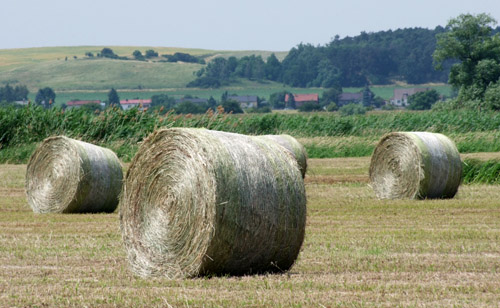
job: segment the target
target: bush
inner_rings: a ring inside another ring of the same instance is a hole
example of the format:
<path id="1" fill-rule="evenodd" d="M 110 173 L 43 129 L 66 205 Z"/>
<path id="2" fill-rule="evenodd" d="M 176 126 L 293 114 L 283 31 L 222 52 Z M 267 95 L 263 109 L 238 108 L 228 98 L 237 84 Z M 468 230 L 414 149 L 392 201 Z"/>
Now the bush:
<path id="1" fill-rule="evenodd" d="M 158 53 L 151 49 L 147 50 L 146 49 L 145 56 L 145 57 L 149 59 L 150 58 L 158 57 Z"/>
<path id="2" fill-rule="evenodd" d="M 488 109 L 495 110 L 500 110 L 500 80 L 495 83 L 490 85 L 487 89 L 484 96 L 485 102 L 485 104 Z"/>
<path id="3" fill-rule="evenodd" d="M 101 50 L 100 56 L 103 57 L 114 59 L 117 59 L 118 57 L 112 50 L 112 49 L 106 47 Z"/>
<path id="4" fill-rule="evenodd" d="M 434 105 L 439 99 L 439 93 L 434 89 L 431 90 L 423 92 L 419 92 L 412 95 L 408 98 L 409 104 L 408 109 L 415 110 L 424 110 L 431 109 L 432 105 Z"/>
<path id="5" fill-rule="evenodd" d="M 312 102 L 305 102 L 305 103 L 301 105 L 298 109 L 302 112 L 307 112 L 320 111 L 321 109 L 320 105 L 318 103 Z"/>
<path id="6" fill-rule="evenodd" d="M 357 104 L 351 103 L 341 107 L 339 110 L 342 116 L 357 115 L 362 115 L 366 113 L 366 108 L 361 104 Z"/>
<path id="7" fill-rule="evenodd" d="M 329 112 L 333 112 L 338 110 L 338 105 L 337 107 L 336 103 L 333 102 L 331 103 L 326 106 L 326 110 Z"/>
<path id="8" fill-rule="evenodd" d="M 239 113 L 243 113 L 243 110 L 242 110 L 239 102 L 232 100 L 227 100 L 222 103 L 222 107 L 223 107 L 225 112 L 227 113 L 231 113 L 235 114 Z"/>
<path id="9" fill-rule="evenodd" d="M 264 107 L 254 108 L 249 108 L 244 111 L 247 113 L 271 113 L 272 111 L 270 107 L 268 106 L 262 106 Z"/>
<path id="10" fill-rule="evenodd" d="M 209 107 L 205 104 L 197 104 L 189 101 L 185 101 L 176 105 L 174 109 L 177 114 L 190 114 L 188 113 L 195 114 L 201 114 L 206 112 L 208 108 Z"/>
<path id="11" fill-rule="evenodd" d="M 396 109 L 396 106 L 393 105 L 389 103 L 389 104 L 382 105 L 381 109 L 384 110 L 389 110 L 387 111 L 394 110 Z"/>
<path id="12" fill-rule="evenodd" d="M 205 64 L 205 60 L 204 59 L 193 56 L 187 53 L 183 53 L 177 52 L 173 54 L 175 55 L 162 55 L 162 57 L 166 58 L 168 63 L 169 62 L 177 62 L 179 61 L 189 63 L 194 63 Z"/>

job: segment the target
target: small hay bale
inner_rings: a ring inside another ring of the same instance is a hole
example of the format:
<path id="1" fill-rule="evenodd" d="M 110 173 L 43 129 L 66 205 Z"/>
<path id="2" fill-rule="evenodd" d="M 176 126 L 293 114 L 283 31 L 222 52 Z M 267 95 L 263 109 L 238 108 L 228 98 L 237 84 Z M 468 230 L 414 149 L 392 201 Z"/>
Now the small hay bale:
<path id="1" fill-rule="evenodd" d="M 298 164 L 303 178 L 304 178 L 307 170 L 307 153 L 303 145 L 290 135 L 283 134 L 281 135 L 265 135 L 257 137 L 259 138 L 266 138 L 271 140 L 277 143 L 282 146 L 292 154 L 296 160 Z"/>
<path id="2" fill-rule="evenodd" d="M 123 177 L 121 164 L 114 152 L 108 149 L 62 136 L 46 138 L 32 155 L 27 166 L 25 185 L 28 203 L 35 213 L 80 213 L 113 212 L 118 204 Z"/>
<path id="3" fill-rule="evenodd" d="M 286 271 L 292 266 L 300 250 L 304 237 L 306 217 L 306 198 L 304 184 L 296 161 L 281 146 L 270 140 L 223 132 L 191 128 L 174 128 L 155 131 L 143 143 L 132 161 L 126 176 L 120 201 L 120 223 L 122 236 L 132 271 L 141 276 L 163 276 L 171 279 L 204 275 L 240 275 L 253 273 Z"/>
<path id="4" fill-rule="evenodd" d="M 454 143 L 447 137 L 441 134 L 424 132 L 396 132 L 385 135 L 379 142 L 372 155 L 369 173 L 371 185 L 379 199 L 395 199 L 408 198 L 413 199 L 436 198 L 453 198 L 456 193 L 461 182 L 462 164 L 459 153 Z"/>

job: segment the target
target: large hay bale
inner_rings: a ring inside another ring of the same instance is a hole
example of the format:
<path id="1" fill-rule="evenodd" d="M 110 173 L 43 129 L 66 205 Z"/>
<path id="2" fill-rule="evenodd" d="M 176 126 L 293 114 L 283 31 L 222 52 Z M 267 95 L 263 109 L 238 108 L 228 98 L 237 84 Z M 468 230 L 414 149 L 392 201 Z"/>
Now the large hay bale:
<path id="1" fill-rule="evenodd" d="M 120 162 L 115 153 L 108 149 L 62 136 L 46 138 L 32 155 L 28 163 L 25 184 L 28 202 L 35 213 L 74 213 L 113 212 L 117 207 L 121 190 L 123 174 Z"/>
<path id="2" fill-rule="evenodd" d="M 281 135 L 265 135 L 257 137 L 259 138 L 266 138 L 271 140 L 277 143 L 282 146 L 293 155 L 296 160 L 298 164 L 303 178 L 304 178 L 307 170 L 307 153 L 303 145 L 290 135 L 283 134 Z"/>
<path id="3" fill-rule="evenodd" d="M 396 132 L 385 135 L 379 142 L 372 155 L 369 173 L 372 187 L 379 198 L 395 199 L 404 198 L 416 199 L 433 198 L 452 198 L 456 193 L 461 182 L 462 164 L 459 153 L 454 143 L 447 137 L 441 134 L 424 132 Z"/>
<path id="4" fill-rule="evenodd" d="M 193 128 L 173 128 L 159 130 L 150 135 L 140 147 L 127 172 L 120 201 L 120 217 L 122 236 L 132 269 L 139 276 L 163 276 L 172 278 L 227 274 L 236 275 L 287 270 L 293 265 L 303 242 L 306 217 L 306 200 L 304 184 L 296 160 L 273 141 L 236 134 Z"/>

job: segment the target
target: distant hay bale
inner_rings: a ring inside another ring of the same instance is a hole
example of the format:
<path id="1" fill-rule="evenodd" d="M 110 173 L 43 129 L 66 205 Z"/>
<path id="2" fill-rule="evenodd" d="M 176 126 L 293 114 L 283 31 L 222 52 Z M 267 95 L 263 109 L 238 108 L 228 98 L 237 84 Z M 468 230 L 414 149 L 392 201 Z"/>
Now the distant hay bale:
<path id="1" fill-rule="evenodd" d="M 441 134 L 424 132 L 396 132 L 385 135 L 380 141 L 375 149 L 371 159 L 369 174 L 372 187 L 379 198 L 390 199 L 408 198 L 413 199 L 436 198 L 453 198 L 456 193 L 461 182 L 462 164 L 459 153 L 454 143 L 447 137 Z"/>
<path id="2" fill-rule="evenodd" d="M 62 136 L 46 138 L 32 155 L 27 167 L 25 187 L 27 195 L 28 203 L 35 213 L 79 213 L 112 212 L 116 209 L 121 188 L 123 175 L 120 162 L 115 153 L 108 149 Z"/>
<path id="3" fill-rule="evenodd" d="M 295 158 L 298 164 L 303 178 L 304 178 L 307 170 L 307 153 L 303 145 L 290 135 L 283 134 L 281 135 L 265 135 L 257 137 L 259 138 L 266 138 L 271 140 L 277 143 L 282 146 L 292 154 Z"/>
<path id="4" fill-rule="evenodd" d="M 120 223 L 122 236 L 132 270 L 140 276 L 164 276 L 170 278 L 192 277 L 202 275 L 237 275 L 266 272 L 276 272 L 288 270 L 296 259 L 303 242 L 306 218 L 306 200 L 304 184 L 296 161 L 281 146 L 267 139 L 257 138 L 237 134 L 193 128 L 174 128 L 159 130 L 150 135 L 140 147 L 127 172 L 120 201 Z"/>

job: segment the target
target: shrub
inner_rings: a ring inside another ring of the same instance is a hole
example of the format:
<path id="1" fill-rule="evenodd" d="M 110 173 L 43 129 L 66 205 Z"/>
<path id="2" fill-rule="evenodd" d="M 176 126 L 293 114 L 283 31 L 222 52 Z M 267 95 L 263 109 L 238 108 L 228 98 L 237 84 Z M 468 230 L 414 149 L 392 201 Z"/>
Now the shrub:
<path id="1" fill-rule="evenodd" d="M 298 109 L 302 112 L 310 112 L 317 111 L 321 110 L 321 108 L 319 104 L 314 102 L 305 102 L 305 103 L 301 105 Z"/>
<path id="2" fill-rule="evenodd" d="M 352 115 L 362 115 L 366 113 L 366 108 L 361 104 L 357 104 L 351 103 L 340 107 L 339 112 L 340 110 L 341 115 L 345 116 Z"/>
<path id="3" fill-rule="evenodd" d="M 485 105 L 486 105 L 488 109 L 495 110 L 500 110 L 500 80 L 495 83 L 490 85 L 487 89 L 485 93 L 484 100 L 485 98 Z"/>

